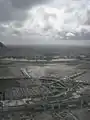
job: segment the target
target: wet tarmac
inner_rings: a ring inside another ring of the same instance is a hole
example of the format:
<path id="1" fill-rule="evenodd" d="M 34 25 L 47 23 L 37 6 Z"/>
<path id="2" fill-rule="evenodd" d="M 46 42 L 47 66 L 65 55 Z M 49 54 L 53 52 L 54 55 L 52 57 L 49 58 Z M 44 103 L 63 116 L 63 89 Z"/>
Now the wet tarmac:
<path id="1" fill-rule="evenodd" d="M 11 66 L 2 68 L 0 70 L 0 76 L 15 76 L 13 77 L 23 76 L 21 72 L 21 68 L 27 68 L 28 73 L 32 76 L 36 78 L 40 78 L 39 77 L 51 75 L 52 76 L 57 76 L 63 78 L 63 77 L 71 75 L 76 72 L 84 70 L 82 69 L 78 68 L 74 65 L 68 66 L 70 65 L 60 64 L 61 63 L 55 64 L 48 64 L 44 66 L 36 65 L 32 66 L 34 65 L 27 63 L 29 64 L 23 63 L 25 64 L 21 64 L 15 63 L 15 67 Z M 23 116 L 27 118 L 23 119 L 25 118 L 19 116 L 21 115 L 16 113 L 15 112 L 14 116 L 13 115 L 8 115 L 9 117 L 2 120 L 9 120 L 10 120 L 10 117 L 13 119 L 12 120 L 17 120 L 15 119 L 20 120 L 53 120 L 57 119 L 51 116 L 53 115 L 50 113 L 44 113 L 46 112 L 42 113 L 34 114 L 34 118 L 32 117 L 31 116 L 31 115 L 27 117 L 26 115 Z M 78 120 L 90 120 L 90 111 L 89 111 L 86 109 L 79 109 L 81 110 L 77 110 L 71 111 L 77 116 Z M 78 81 L 79 79 L 84 81 L 87 80 L 85 81 L 90 81 L 90 70 L 88 69 L 87 73 L 81 76 L 76 78 Z M 3 119 L 1 118 L 0 120 L 1 120 Z M 14 117 L 12 117 L 11 116 L 13 116 Z M 69 120 L 71 120 L 70 118 Z"/>

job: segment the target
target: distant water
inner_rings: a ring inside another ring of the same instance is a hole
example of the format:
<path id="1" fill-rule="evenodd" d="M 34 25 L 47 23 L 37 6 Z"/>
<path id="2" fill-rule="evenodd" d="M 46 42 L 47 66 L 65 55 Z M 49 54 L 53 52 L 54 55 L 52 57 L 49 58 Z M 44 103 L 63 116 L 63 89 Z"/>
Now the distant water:
<path id="1" fill-rule="evenodd" d="M 22 57 L 30 57 L 36 55 L 53 55 L 68 56 L 70 55 L 74 56 L 82 54 L 89 54 L 90 52 L 90 47 L 78 46 L 67 46 L 53 45 L 46 45 L 48 46 L 40 45 L 33 45 L 31 46 L 7 46 L 8 50 L 3 54 L 3 56 L 7 56 Z"/>

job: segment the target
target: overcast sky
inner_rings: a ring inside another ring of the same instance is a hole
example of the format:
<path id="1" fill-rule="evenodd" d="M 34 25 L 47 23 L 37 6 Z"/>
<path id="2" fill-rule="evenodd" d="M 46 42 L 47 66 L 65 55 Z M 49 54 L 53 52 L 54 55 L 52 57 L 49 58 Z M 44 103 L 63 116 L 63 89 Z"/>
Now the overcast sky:
<path id="1" fill-rule="evenodd" d="M 84 41 L 74 40 L 70 42 L 63 40 L 59 40 L 60 36 L 61 38 L 61 34 L 67 36 L 67 35 L 71 36 L 75 36 L 77 32 L 78 33 L 81 34 L 82 32 L 87 33 L 89 33 L 90 31 L 90 4 L 89 0 L 0 0 L 0 41 L 5 43 L 6 44 L 40 44 L 59 44 L 70 44 L 68 43 L 74 44 L 78 44 L 82 45 L 84 44 L 89 45 L 90 43 L 90 42 L 86 40 Z"/>

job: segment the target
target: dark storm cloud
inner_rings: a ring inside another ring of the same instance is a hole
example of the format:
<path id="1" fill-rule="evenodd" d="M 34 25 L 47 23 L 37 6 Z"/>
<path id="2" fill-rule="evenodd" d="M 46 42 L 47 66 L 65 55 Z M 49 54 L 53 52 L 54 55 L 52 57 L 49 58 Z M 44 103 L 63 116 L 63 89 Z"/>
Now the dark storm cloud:
<path id="1" fill-rule="evenodd" d="M 0 22 L 5 22 L 12 21 L 16 20 L 14 21 L 23 21 L 27 16 L 27 14 L 25 10 L 17 9 L 13 7 L 11 1 L 9 0 L 0 0 Z"/>
<path id="2" fill-rule="evenodd" d="M 47 0 L 11 0 L 12 4 L 13 7 L 15 7 L 15 8 L 24 8 L 27 9 L 27 8 L 37 4 L 42 4 L 42 3 L 45 3 Z M 49 1 L 49 0 L 48 0 Z"/>
<path id="3" fill-rule="evenodd" d="M 27 18 L 27 11 L 19 9 L 20 10 L 14 9 L 13 8 L 12 16 L 12 20 L 20 21 L 21 22 Z"/>
<path id="4" fill-rule="evenodd" d="M 27 15 L 27 10 L 31 8 L 30 7 L 34 6 L 32 5 L 40 4 L 44 2 L 44 0 L 0 0 L 0 22 L 13 21 L 14 20 L 18 21 L 22 21 L 26 19 Z"/>
<path id="5" fill-rule="evenodd" d="M 3 21 L 7 21 L 11 19 L 12 19 L 11 13 L 12 9 L 12 8 L 8 0 L 7 1 L 7 2 L 4 0 L 0 0 L 0 21 L 5 22 Z"/>

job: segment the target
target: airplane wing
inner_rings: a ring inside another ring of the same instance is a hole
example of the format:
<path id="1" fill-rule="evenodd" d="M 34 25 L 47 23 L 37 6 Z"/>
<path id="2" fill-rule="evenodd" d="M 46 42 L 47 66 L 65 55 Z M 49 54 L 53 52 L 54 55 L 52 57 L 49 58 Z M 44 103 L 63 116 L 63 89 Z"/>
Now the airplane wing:
<path id="1" fill-rule="evenodd" d="M 83 72 L 78 72 L 72 75 L 64 77 L 63 80 L 72 80 L 80 76 L 81 76 L 87 72 L 88 71 L 81 71 Z"/>

